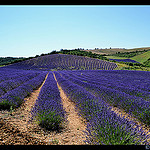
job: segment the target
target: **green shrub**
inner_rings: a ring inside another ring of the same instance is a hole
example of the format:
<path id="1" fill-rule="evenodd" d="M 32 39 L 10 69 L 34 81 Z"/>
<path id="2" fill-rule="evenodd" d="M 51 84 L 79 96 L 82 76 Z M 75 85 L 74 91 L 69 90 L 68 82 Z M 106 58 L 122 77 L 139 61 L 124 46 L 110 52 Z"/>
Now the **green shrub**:
<path id="1" fill-rule="evenodd" d="M 52 112 L 44 111 L 46 112 L 42 112 L 38 113 L 38 118 L 39 122 L 38 122 L 40 126 L 48 130 L 58 130 L 60 127 L 61 121 L 62 123 L 62 119 L 59 115 L 55 115 L 57 114 L 53 111 Z"/>
<path id="2" fill-rule="evenodd" d="M 15 108 L 15 105 L 9 101 L 8 100 L 4 100 L 0 102 L 0 110 L 10 110 L 10 107 Z"/>

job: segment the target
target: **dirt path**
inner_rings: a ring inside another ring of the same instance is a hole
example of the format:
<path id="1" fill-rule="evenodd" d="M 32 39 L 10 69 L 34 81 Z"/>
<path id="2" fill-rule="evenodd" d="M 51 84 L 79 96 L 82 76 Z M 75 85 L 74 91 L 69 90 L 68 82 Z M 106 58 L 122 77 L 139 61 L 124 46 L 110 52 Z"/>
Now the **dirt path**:
<path id="1" fill-rule="evenodd" d="M 62 100 L 63 107 L 65 110 L 67 114 L 67 121 L 63 124 L 63 128 L 58 132 L 59 131 L 48 131 L 44 130 L 38 126 L 35 126 L 36 131 L 32 130 L 32 136 L 37 138 L 41 141 L 46 143 L 49 145 L 83 145 L 87 144 L 83 141 L 86 140 L 86 136 L 84 132 L 86 128 L 86 121 L 78 115 L 78 113 L 75 108 L 75 104 L 70 100 L 68 99 L 66 95 L 62 89 L 59 85 L 56 79 L 55 74 L 53 74 L 60 92 L 60 96 Z"/>
<path id="2" fill-rule="evenodd" d="M 19 130 L 19 129 L 12 125 L 7 121 L 5 121 L 5 120 L 1 118 L 0 121 L 0 145 L 45 145 L 45 143 L 40 141 L 37 139 L 31 136 L 27 133 L 23 133 L 20 131 Z"/>
<path id="3" fill-rule="evenodd" d="M 46 78 L 47 78 L 48 74 L 47 74 L 44 81 L 38 90 L 34 90 L 28 98 L 25 98 L 25 103 L 22 104 L 16 111 L 12 112 L 12 114 L 8 111 L 0 111 L 0 118 L 1 116 L 0 122 L 1 126 L 0 127 L 1 130 L 0 137 L 2 140 L 0 141 L 3 141 L 2 144 L 21 144 L 25 144 L 29 143 L 31 144 L 33 142 L 27 142 L 24 140 L 19 141 L 16 143 L 13 142 L 16 139 L 16 142 L 18 138 L 21 139 L 19 138 L 21 137 L 17 137 L 17 134 L 13 134 L 15 133 L 9 128 L 14 128 L 14 130 L 18 130 L 16 131 L 20 133 L 19 134 L 30 137 L 28 140 L 28 141 L 32 141 L 32 137 L 29 132 L 30 132 L 31 128 L 31 126 L 33 130 L 34 126 L 33 124 L 28 124 L 29 118 L 31 115 L 31 113 L 30 112 L 35 103 L 36 100 L 42 87 L 45 82 Z M 11 142 L 9 143 L 8 142 L 10 138 L 14 139 L 13 141 L 12 139 L 12 143 Z M 5 134 L 8 133 L 10 133 L 9 134 Z M 10 135 L 11 134 L 13 135 L 10 136 Z M 3 136 L 4 135 L 6 136 Z M 14 135 L 14 138 L 13 136 Z"/>
<path id="4" fill-rule="evenodd" d="M 55 79 L 57 83 L 58 89 L 59 87 L 60 94 L 61 100 L 62 98 L 63 107 L 65 110 L 67 114 L 67 119 L 68 121 L 66 126 L 67 128 L 65 132 L 65 133 L 62 134 L 62 139 L 60 139 L 60 143 L 65 144 L 71 145 L 74 144 L 80 145 L 85 144 L 84 140 L 86 140 L 86 136 L 84 132 L 82 132 L 86 130 L 86 120 L 82 118 L 82 117 L 78 115 L 78 113 L 75 109 L 75 103 L 74 103 L 70 100 L 68 98 L 58 83 L 54 73 L 53 74 Z M 57 135 L 56 137 L 58 138 Z"/>
<path id="5" fill-rule="evenodd" d="M 60 94 L 62 101 L 63 106 L 67 114 L 67 121 L 64 125 L 64 127 L 60 132 L 52 131 L 47 131 L 38 126 L 39 125 L 35 122 L 28 123 L 29 119 L 31 116 L 31 110 L 34 105 L 37 98 L 41 89 L 45 82 L 48 75 L 48 73 L 44 81 L 38 90 L 34 90 L 28 98 L 25 98 L 25 103 L 15 111 L 11 114 L 7 111 L 0 111 L 0 145 L 21 145 L 21 144 L 25 145 L 29 144 L 30 145 L 56 145 L 54 144 L 61 145 L 82 145 L 87 144 L 83 141 L 86 140 L 86 136 L 84 132 L 82 132 L 86 130 L 86 120 L 85 120 L 79 116 L 76 109 L 75 110 L 75 105 L 72 101 L 68 99 L 66 95 L 58 83 L 54 73 L 53 74 L 60 92 Z M 134 121 L 138 124 L 142 124 L 141 123 L 122 110 L 118 108 L 114 107 L 112 107 L 112 109 L 116 114 Z M 150 129 L 143 126 L 146 132 Z"/>
<path id="6" fill-rule="evenodd" d="M 75 109 L 75 104 L 69 100 L 57 82 L 57 84 L 60 91 L 60 95 L 62 99 L 64 109 L 66 110 L 67 114 L 67 119 L 68 121 L 64 124 L 64 128 L 59 132 L 53 131 L 47 131 L 38 126 L 39 125 L 35 122 L 28 122 L 31 116 L 31 110 L 35 103 L 41 89 L 45 82 L 48 75 L 48 73 L 44 81 L 38 90 L 33 91 L 29 97 L 25 99 L 25 103 L 21 106 L 15 111 L 11 114 L 11 113 L 5 110 L 6 111 L 0 111 L 0 144 L 3 145 L 11 145 L 9 144 L 16 145 L 28 145 L 26 144 L 33 145 L 71 145 L 75 144 L 76 145 L 80 145 L 85 144 L 83 140 L 86 140 L 84 131 L 86 127 L 85 120 L 81 118 L 78 114 Z"/>

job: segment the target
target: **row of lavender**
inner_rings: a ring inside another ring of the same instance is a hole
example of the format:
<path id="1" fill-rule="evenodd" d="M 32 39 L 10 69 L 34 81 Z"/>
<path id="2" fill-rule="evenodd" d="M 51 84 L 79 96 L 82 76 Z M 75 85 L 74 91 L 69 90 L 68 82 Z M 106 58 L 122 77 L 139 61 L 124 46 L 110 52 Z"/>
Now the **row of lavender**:
<path id="1" fill-rule="evenodd" d="M 131 59 L 110 59 L 108 60 L 113 60 L 119 62 L 127 62 L 136 63 L 140 63 L 136 61 Z"/>
<path id="2" fill-rule="evenodd" d="M 146 100 L 150 99 L 150 83 L 149 85 L 150 77 L 150 73 L 149 72 L 133 71 L 119 71 L 116 70 L 114 71 L 74 71 L 73 73 L 68 71 L 65 75 L 62 71 L 62 75 L 63 74 L 67 77 L 71 77 L 81 81 L 95 85 L 103 86 L 111 88 L 111 89 L 120 90 L 130 95 L 134 95 L 135 96 L 144 98 Z"/>
<path id="3" fill-rule="evenodd" d="M 26 82 L 40 74 L 39 72 L 29 72 L 23 71 L 23 75 L 21 74 L 14 74 L 13 76 L 9 76 L 9 78 L 7 78 L 7 80 L 1 82 L 0 85 L 0 96 L 4 95 L 6 93 L 11 90 L 16 88 L 22 84 Z M 5 73 L 7 73 L 6 71 Z"/>
<path id="4" fill-rule="evenodd" d="M 117 66 L 115 63 L 101 60 L 99 59 L 85 57 L 72 55 L 58 54 L 54 54 L 52 55 L 48 55 L 35 58 L 21 62 L 13 64 L 3 67 L 4 68 L 15 68 L 33 70 L 50 70 L 54 69 L 61 70 L 85 70 L 89 69 L 94 70 L 98 69 L 107 70 L 112 70 L 116 68 Z"/>
<path id="5" fill-rule="evenodd" d="M 107 144 L 114 145 L 119 144 L 123 145 L 134 144 L 148 144 L 148 140 L 149 136 L 145 132 L 144 134 L 142 127 L 141 130 L 138 126 L 134 127 L 135 123 L 119 116 L 114 112 L 111 109 L 108 105 L 102 98 L 94 96 L 83 87 L 70 81 L 70 79 L 66 79 L 62 76 L 59 74 L 63 72 L 54 72 L 58 82 L 64 91 L 70 99 L 76 103 L 77 108 L 79 108 L 80 114 L 81 115 L 86 118 L 88 122 L 87 129 L 87 142 L 90 144 Z"/>
<path id="6" fill-rule="evenodd" d="M 7 80 L 17 79 L 15 78 L 26 76 L 26 74 L 30 74 L 29 73 L 31 74 L 36 73 L 39 73 L 34 71 L 29 71 L 25 70 L 25 71 L 17 69 L 12 69 L 14 70 L 10 69 L 1 67 L 0 70 L 0 83 Z"/>
<path id="7" fill-rule="evenodd" d="M 35 105 L 32 110 L 32 116 L 31 120 L 36 119 L 41 127 L 45 128 L 49 130 L 59 130 L 65 118 L 65 112 L 63 109 L 63 108 L 60 96 L 59 90 L 57 86 L 56 82 L 52 73 L 53 72 L 49 72 L 48 76 L 43 86 L 42 87 L 37 100 L 36 101 Z"/>
<path id="8" fill-rule="evenodd" d="M 83 87 L 97 97 L 100 97 L 107 102 L 112 105 L 123 109 L 128 113 L 132 115 L 136 118 L 150 126 L 150 119 L 149 121 L 150 115 L 150 72 L 132 71 L 120 71 L 115 70 L 113 71 L 74 71 L 73 73 L 68 71 L 60 73 L 67 79 Z"/>
<path id="9" fill-rule="evenodd" d="M 33 90 L 39 87 L 42 83 L 47 73 L 47 72 L 28 71 L 16 70 L 11 70 L 1 69 L 0 72 L 0 74 L 3 73 L 1 74 L 6 73 L 7 79 L 6 81 L 2 81 L 0 84 L 1 93 L 0 102 L 0 109 L 10 109 L 10 107 L 15 108 L 21 105 L 24 100 L 24 98 L 28 96 Z M 8 77 L 7 75 L 8 73 L 9 75 Z M 4 77 L 5 79 L 5 76 Z"/>

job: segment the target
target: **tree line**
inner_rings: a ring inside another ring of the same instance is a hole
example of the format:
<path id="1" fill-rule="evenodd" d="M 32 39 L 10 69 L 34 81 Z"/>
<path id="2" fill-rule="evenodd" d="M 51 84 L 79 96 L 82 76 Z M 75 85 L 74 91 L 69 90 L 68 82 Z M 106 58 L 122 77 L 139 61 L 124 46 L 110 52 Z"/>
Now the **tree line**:
<path id="1" fill-rule="evenodd" d="M 140 51 L 136 51 L 138 50 L 131 52 L 126 52 L 120 53 L 122 52 L 116 52 L 116 54 L 112 54 L 112 56 L 125 57 L 130 58 L 143 53 L 149 51 L 150 51 L 150 49 L 147 50 Z"/>

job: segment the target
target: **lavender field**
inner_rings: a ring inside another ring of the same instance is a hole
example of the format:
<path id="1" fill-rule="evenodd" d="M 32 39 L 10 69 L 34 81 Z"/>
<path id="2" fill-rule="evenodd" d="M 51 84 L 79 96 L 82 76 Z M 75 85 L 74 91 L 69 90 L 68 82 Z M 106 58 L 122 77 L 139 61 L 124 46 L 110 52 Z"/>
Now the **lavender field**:
<path id="1" fill-rule="evenodd" d="M 128 113 L 139 119 L 143 122 L 149 125 L 150 125 L 149 118 L 148 120 L 150 113 L 150 72 L 134 71 L 117 70 L 111 71 L 93 71 L 89 70 L 87 71 L 66 71 L 60 72 L 62 76 L 63 77 L 71 82 L 84 88 L 96 97 L 101 98 L 115 107 L 121 108 L 125 110 Z"/>
<path id="2" fill-rule="evenodd" d="M 75 102 L 78 108 L 80 108 L 80 115 L 84 116 L 89 122 L 87 129 L 87 134 L 91 136 L 87 141 L 91 144 L 134 144 L 138 144 L 143 140 L 147 141 L 146 134 L 142 134 L 142 129 L 134 128 L 134 123 L 122 117 L 117 115 L 111 110 L 111 106 L 121 108 L 132 116 L 138 119 L 142 122 L 149 126 L 150 124 L 149 120 L 150 116 L 150 72 L 132 71 L 123 71 L 119 70 L 109 71 L 103 70 L 99 71 L 95 70 L 87 70 L 85 71 L 61 71 L 55 72 L 58 82 L 71 100 Z"/>
<path id="3" fill-rule="evenodd" d="M 98 59 L 86 57 L 72 55 L 58 54 L 54 54 L 52 55 L 48 55 L 35 58 L 17 63 L 12 64 L 5 67 L 3 68 L 18 69 L 35 70 L 46 70 L 50 71 L 55 70 L 95 70 L 99 69 L 106 70 L 112 70 L 116 68 L 117 66 L 115 63 L 111 62 L 105 61 Z"/>
<path id="4" fill-rule="evenodd" d="M 24 102 L 24 98 L 30 95 L 31 92 L 39 87 L 42 83 L 47 73 L 45 70 L 45 72 L 41 71 L 30 71 L 14 69 L 13 70 L 9 69 L 2 68 L 0 71 L 0 76 L 1 74 L 0 81 L 0 109 L 10 109 L 10 107 L 14 108 L 18 107 Z"/>
<path id="5" fill-rule="evenodd" d="M 0 109 L 5 110 L 16 109 L 24 103 L 24 99 L 29 96 L 34 90 L 39 88 L 48 73 L 47 79 L 42 87 L 31 112 L 32 116 L 31 120 L 35 119 L 41 127 L 47 130 L 58 130 L 61 128 L 61 124 L 66 121 L 66 117 L 67 115 L 63 107 L 60 95 L 60 91 L 57 86 L 56 80 L 54 78 L 55 74 L 58 83 L 64 92 L 71 101 L 75 103 L 76 107 L 79 111 L 79 115 L 83 117 L 87 121 L 86 132 L 86 143 L 99 145 L 122 145 L 139 144 L 137 145 L 149 144 L 149 136 L 139 124 L 135 126 L 135 122 L 128 119 L 117 114 L 112 108 L 118 108 L 125 111 L 125 112 L 149 128 L 150 124 L 150 72 L 142 71 L 114 70 L 117 67 L 115 63 L 106 62 L 101 60 L 68 55 L 58 55 L 45 56 L 6 66 L 0 68 Z"/>
<path id="6" fill-rule="evenodd" d="M 127 62 L 136 63 L 140 63 L 136 61 L 131 59 L 110 59 L 108 60 L 113 60 L 119 62 Z"/>

